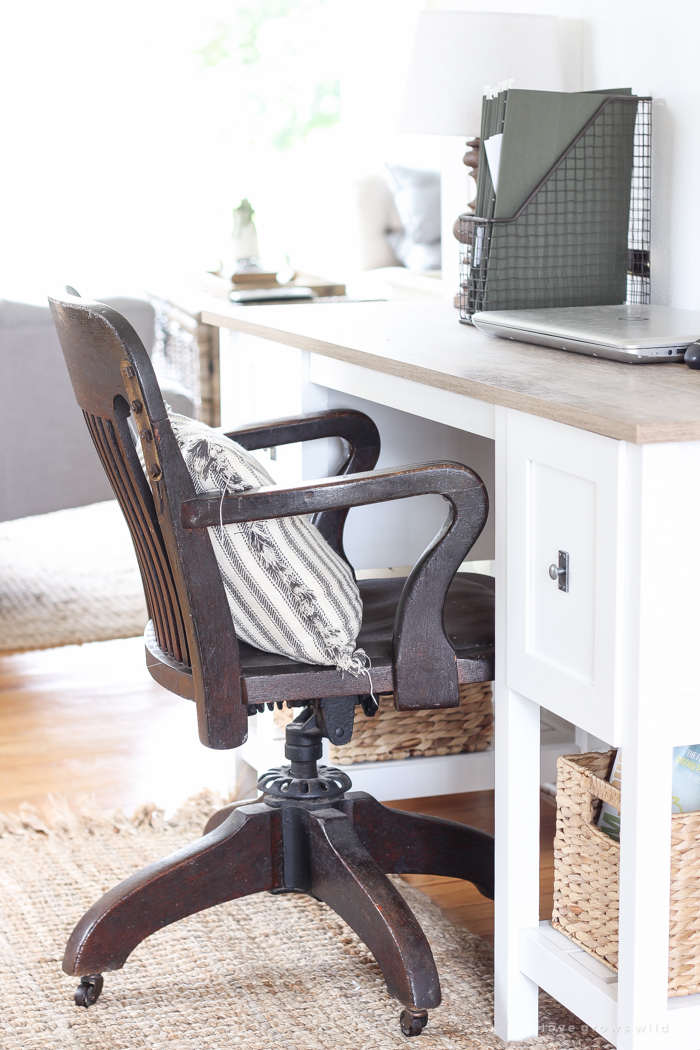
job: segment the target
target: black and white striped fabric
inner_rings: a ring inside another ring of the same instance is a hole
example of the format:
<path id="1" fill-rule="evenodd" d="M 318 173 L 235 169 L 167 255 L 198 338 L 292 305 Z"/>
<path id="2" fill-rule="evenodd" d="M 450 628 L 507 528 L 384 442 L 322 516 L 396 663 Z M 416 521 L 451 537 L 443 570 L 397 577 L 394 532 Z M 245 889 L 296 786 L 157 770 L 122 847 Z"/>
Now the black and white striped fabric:
<path id="1" fill-rule="evenodd" d="M 363 651 L 354 649 L 362 618 L 362 600 L 351 570 L 305 517 L 289 517 L 233 525 L 213 526 L 208 529 L 226 591 L 235 628 L 239 638 L 260 649 L 314 664 L 331 665 L 357 676 L 367 663 Z M 169 417 L 180 448 L 198 493 L 234 493 L 276 484 L 264 468 L 247 450 L 207 425 L 170 411 Z"/>

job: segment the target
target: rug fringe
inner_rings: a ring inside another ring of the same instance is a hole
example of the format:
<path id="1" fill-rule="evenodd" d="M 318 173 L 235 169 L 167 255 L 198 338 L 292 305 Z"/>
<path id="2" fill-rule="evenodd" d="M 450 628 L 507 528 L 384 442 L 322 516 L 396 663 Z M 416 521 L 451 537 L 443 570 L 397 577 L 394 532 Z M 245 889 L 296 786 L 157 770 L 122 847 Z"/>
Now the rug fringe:
<path id="1" fill-rule="evenodd" d="M 28 802 L 21 803 L 16 812 L 0 812 L 0 838 L 9 835 L 33 835 L 69 838 L 108 831 L 121 834 L 133 834 L 138 830 L 151 829 L 155 831 L 184 830 L 191 826 L 200 832 L 209 817 L 234 799 L 205 788 L 184 802 L 171 818 L 165 819 L 165 810 L 153 802 L 145 802 L 135 807 L 131 814 L 125 813 L 121 807 L 108 810 L 100 809 L 91 798 L 71 799 L 61 795 L 48 795 L 45 803 L 38 806 Z"/>

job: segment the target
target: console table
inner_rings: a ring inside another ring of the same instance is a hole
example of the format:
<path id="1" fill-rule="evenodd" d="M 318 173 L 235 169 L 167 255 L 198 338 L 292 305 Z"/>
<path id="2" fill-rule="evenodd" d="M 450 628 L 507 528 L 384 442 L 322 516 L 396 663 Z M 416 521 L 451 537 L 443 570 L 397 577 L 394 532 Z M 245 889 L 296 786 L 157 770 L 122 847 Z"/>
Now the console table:
<path id="1" fill-rule="evenodd" d="M 359 397 L 495 440 L 495 479 L 490 496 L 496 524 L 496 942 L 495 957 L 496 1031 L 503 1039 L 524 1039 L 537 1034 L 537 988 L 542 987 L 621 1050 L 696 1050 L 700 1045 L 700 995 L 667 999 L 672 746 L 700 742 L 700 680 L 698 650 L 700 559 L 692 538 L 700 520 L 700 374 L 679 365 L 631 366 L 491 338 L 460 324 L 447 302 L 383 302 L 236 308 L 214 299 L 202 305 L 201 323 L 246 333 L 305 351 L 309 384 Z M 540 706 L 574 723 L 582 731 L 625 749 L 621 855 L 619 977 L 538 919 L 539 727 Z M 548 573 L 562 551 L 569 555 L 569 590 L 562 590 Z"/>

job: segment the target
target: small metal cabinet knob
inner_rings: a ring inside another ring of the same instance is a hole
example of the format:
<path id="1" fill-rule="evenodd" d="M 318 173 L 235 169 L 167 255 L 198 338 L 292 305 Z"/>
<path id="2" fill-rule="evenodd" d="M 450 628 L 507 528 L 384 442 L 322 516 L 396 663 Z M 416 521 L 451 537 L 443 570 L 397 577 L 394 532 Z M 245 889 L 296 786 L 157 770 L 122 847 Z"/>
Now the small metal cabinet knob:
<path id="1" fill-rule="evenodd" d="M 551 564 L 548 571 L 551 579 L 558 581 L 558 588 L 563 591 L 569 592 L 569 556 L 568 552 L 558 551 L 559 561 L 558 565 L 555 563 Z"/>

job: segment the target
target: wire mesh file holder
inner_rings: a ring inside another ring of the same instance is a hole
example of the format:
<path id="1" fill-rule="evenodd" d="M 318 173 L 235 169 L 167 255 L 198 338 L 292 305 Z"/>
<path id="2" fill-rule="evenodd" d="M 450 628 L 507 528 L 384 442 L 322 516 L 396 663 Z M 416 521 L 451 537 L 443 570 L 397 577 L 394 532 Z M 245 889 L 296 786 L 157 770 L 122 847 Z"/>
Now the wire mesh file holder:
<path id="1" fill-rule="evenodd" d="M 644 304 L 650 303 L 651 151 L 651 98 L 627 95 L 608 96 L 511 218 L 483 218 L 466 213 L 459 217 L 460 265 L 460 321 L 468 324 L 476 311 L 627 303 Z"/>

